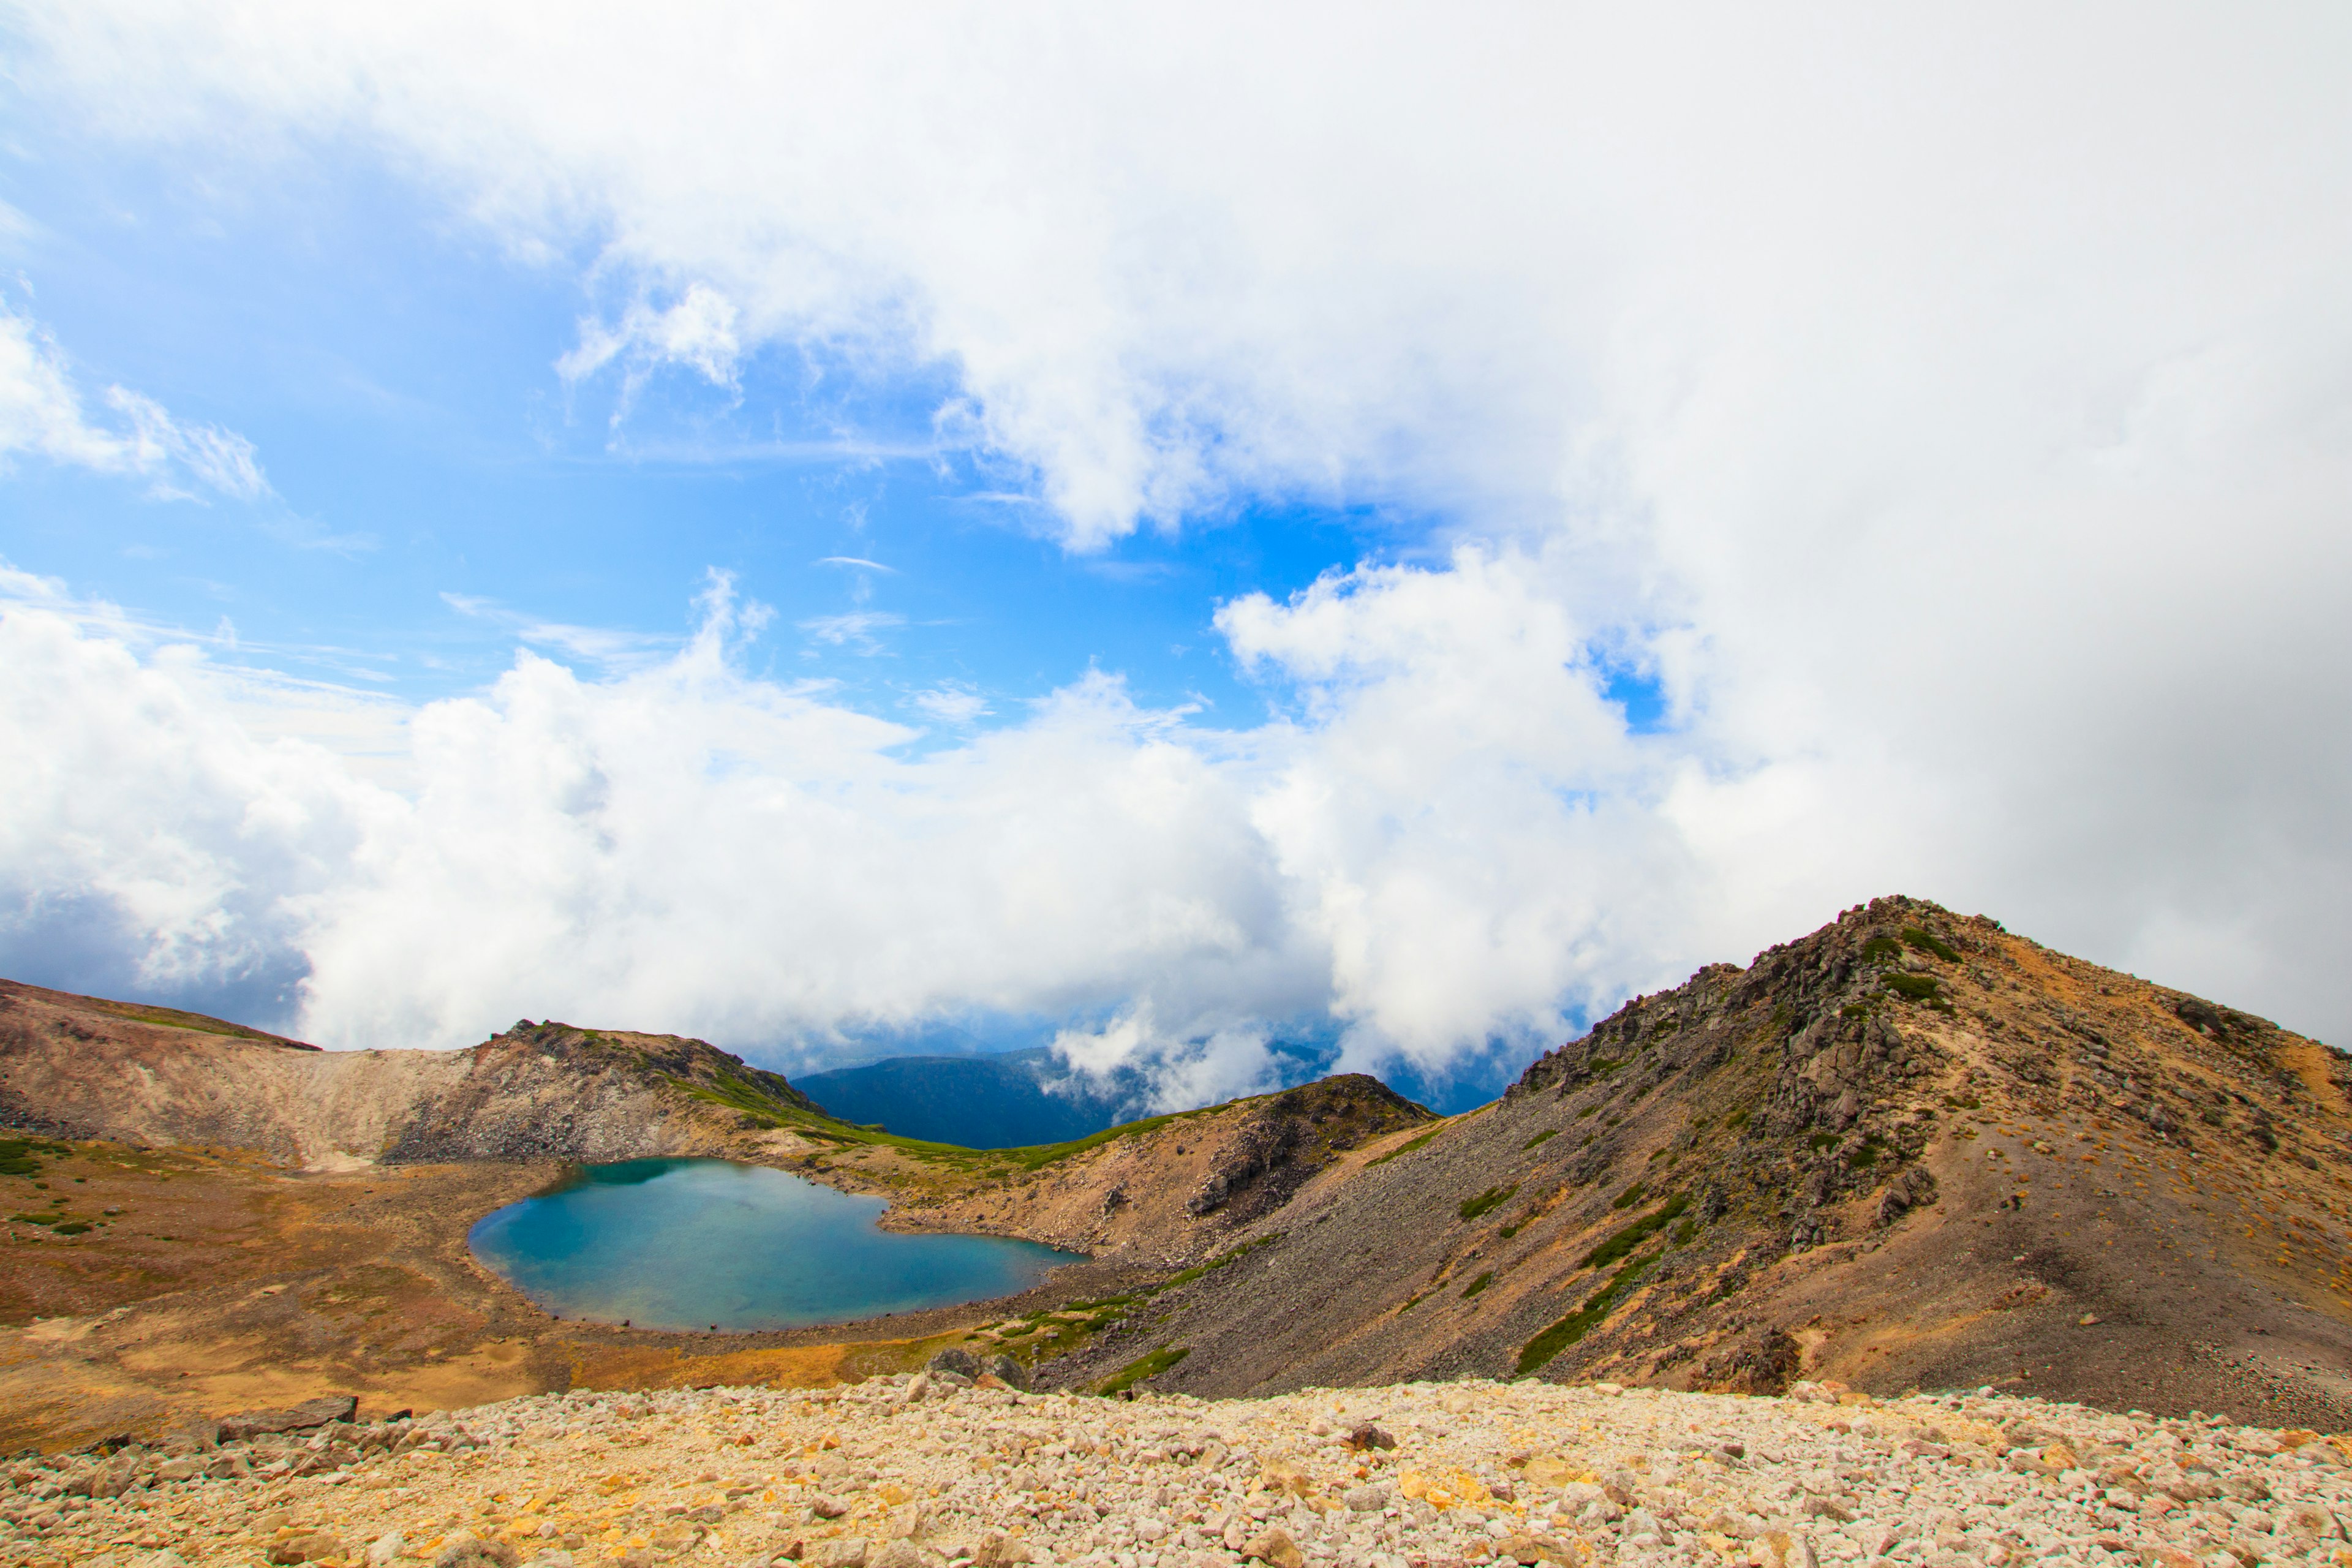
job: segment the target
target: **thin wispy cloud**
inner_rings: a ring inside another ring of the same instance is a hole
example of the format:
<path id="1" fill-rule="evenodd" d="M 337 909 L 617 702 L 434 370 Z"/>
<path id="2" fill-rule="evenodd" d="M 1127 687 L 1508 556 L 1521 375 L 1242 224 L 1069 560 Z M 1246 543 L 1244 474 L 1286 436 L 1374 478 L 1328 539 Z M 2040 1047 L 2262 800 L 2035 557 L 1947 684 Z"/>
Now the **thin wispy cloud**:
<path id="1" fill-rule="evenodd" d="M 885 652 L 886 647 L 875 634 L 904 626 L 907 618 L 892 612 L 857 610 L 839 614 L 812 617 L 797 623 L 799 628 L 817 642 L 837 647 L 847 647 L 868 657 Z"/>
<path id="2" fill-rule="evenodd" d="M 610 668 L 640 668 L 674 653 L 686 640 L 678 636 L 552 622 L 516 611 L 491 599 L 446 591 L 439 595 L 443 603 L 464 616 L 493 625 L 526 645 L 562 651 Z"/>
<path id="3" fill-rule="evenodd" d="M 67 356 L 47 331 L 0 298 L 0 463 L 17 454 L 58 464 L 142 479 L 157 500 L 201 500 L 209 494 L 251 503 L 273 494 L 252 442 L 235 433 L 211 425 L 176 419 L 155 399 L 116 384 L 104 389 L 99 400 L 115 417 L 93 417 L 86 406 Z"/>
<path id="4" fill-rule="evenodd" d="M 953 726 L 969 726 L 992 711 L 986 698 L 967 685 L 943 685 L 914 693 L 910 700 L 916 708 L 933 720 Z"/>

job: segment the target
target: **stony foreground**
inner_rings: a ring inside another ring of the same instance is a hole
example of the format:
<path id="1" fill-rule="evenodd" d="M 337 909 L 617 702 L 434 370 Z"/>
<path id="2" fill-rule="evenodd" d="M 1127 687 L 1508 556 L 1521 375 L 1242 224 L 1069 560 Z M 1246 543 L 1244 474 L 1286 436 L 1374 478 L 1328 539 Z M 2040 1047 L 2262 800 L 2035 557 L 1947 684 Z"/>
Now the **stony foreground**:
<path id="1" fill-rule="evenodd" d="M 2157 1419 L 1987 1394 L 1877 1403 L 1829 1384 L 1759 1398 L 1524 1384 L 1423 1384 L 1244 1401 L 1034 1395 L 929 1373 L 809 1392 L 750 1389 L 543 1395 L 394 1423 L 329 1426 L 215 1444 L 210 1431 L 150 1448 L 15 1461 L 0 1491 L 0 1563 L 142 1567 L 312 1563 L 384 1567 L 760 1568 L 794 1559 L 814 1568 L 1090 1563 L 1129 1568 L 1217 1568 L 1247 1561 L 1403 1568 L 1467 1563 L 1752 1564 L 1789 1568 L 1876 1560 L 1940 1568 L 2020 1563 L 2235 1568 L 2291 1561 L 2352 1568 L 2352 1474 L 2337 1440 L 2233 1426 L 2226 1418 Z"/>

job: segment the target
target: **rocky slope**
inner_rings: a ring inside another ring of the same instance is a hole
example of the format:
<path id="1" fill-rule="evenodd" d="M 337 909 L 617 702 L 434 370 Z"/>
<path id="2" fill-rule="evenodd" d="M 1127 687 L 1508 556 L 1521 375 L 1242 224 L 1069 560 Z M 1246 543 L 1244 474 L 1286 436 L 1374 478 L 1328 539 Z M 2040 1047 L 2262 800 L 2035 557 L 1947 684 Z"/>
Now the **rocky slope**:
<path id="1" fill-rule="evenodd" d="M 1016 1166 L 970 1191 L 897 1206 L 888 1221 L 894 1228 L 1006 1233 L 1121 1262 L 1153 1262 L 1178 1268 L 1198 1263 L 1286 1205 L 1318 1173 L 1334 1166 L 1346 1152 L 1386 1134 L 1431 1123 L 1437 1119 L 1367 1075 L 1339 1075 L 1280 1092 L 1133 1124 L 1033 1167 Z"/>
<path id="2" fill-rule="evenodd" d="M 2156 1568 L 2340 1563 L 2352 1495 L 2342 1443 L 2206 1418 L 2167 1421 L 1983 1394 L 1885 1403 L 1817 1384 L 1766 1400 L 1599 1386 L 1430 1383 L 1223 1403 L 1150 1394 L 1132 1402 L 1027 1395 L 929 1372 L 801 1395 L 752 1389 L 537 1396 L 424 1419 L 351 1424 L 335 1406 L 183 1432 L 161 1443 L 18 1464 L 0 1477 L 0 1561 L 125 1568 L 312 1563 L 396 1568 L 641 1568 L 669 1561 L 817 1568 L 1003 1568 L 1020 1563 L 1118 1568 L 1409 1568 L 1472 1564 L 1741 1563 L 1777 1568 L 1886 1560 L 1932 1568 L 2132 1563 Z"/>
<path id="3" fill-rule="evenodd" d="M 325 1051 L 223 1021 L 0 982 L 0 1125 L 75 1139 L 103 1139 L 152 1147 L 219 1146 L 258 1150 L 279 1161 L 316 1169 L 455 1160 L 610 1159 L 730 1150 L 746 1131 L 822 1117 L 788 1082 L 700 1042 L 671 1037 L 525 1023 L 466 1051 Z"/>
<path id="4" fill-rule="evenodd" d="M 2201 1407 L 2336 1429 L 2352 1426 L 2352 1257 L 2346 1241 L 2352 1213 L 2352 1058 L 2245 1015 L 2050 952 L 1985 920 L 1888 898 L 1739 967 L 1714 964 L 1673 991 L 1640 998 L 1532 1067 L 1500 1103 L 1349 1151 L 1234 1239 L 1260 1243 L 1231 1265 L 1163 1293 L 1048 1372 L 1084 1385 L 1152 1351 L 1187 1352 L 1151 1385 L 1217 1394 L 1442 1376 L 1601 1377 L 1682 1387 L 1770 1391 L 1810 1373 L 1880 1392 L 1989 1384 L 2177 1414 Z"/>

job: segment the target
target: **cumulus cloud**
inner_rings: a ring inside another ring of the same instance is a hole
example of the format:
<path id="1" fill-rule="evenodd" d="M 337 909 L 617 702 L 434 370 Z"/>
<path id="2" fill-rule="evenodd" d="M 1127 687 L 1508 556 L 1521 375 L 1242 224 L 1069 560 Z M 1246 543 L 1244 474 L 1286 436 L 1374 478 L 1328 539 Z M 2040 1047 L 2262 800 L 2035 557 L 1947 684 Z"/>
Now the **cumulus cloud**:
<path id="1" fill-rule="evenodd" d="M 16 452 L 60 464 L 146 479 L 161 499 L 188 499 L 191 484 L 235 500 L 254 500 L 271 493 L 251 442 L 231 431 L 178 420 L 155 400 L 118 385 L 107 387 L 100 400 L 120 417 L 116 423 L 94 422 L 86 411 L 65 355 L 38 324 L 0 301 L 0 461 Z"/>
<path id="2" fill-rule="evenodd" d="M 1961 22 L 1861 6 L 1786 15 L 1196 7 L 1146 16 L 1039 5 L 943 11 L 912 35 L 840 9 L 687 5 L 653 27 L 629 8 L 332 7 L 82 3 L 22 7 L 24 87 L 91 123 L 232 161 L 274 136 L 379 148 L 523 256 L 596 255 L 583 284 L 623 305 L 585 323 L 563 374 L 630 379 L 672 364 L 739 394 L 748 356 L 783 344 L 884 384 L 913 371 L 956 385 L 935 422 L 1075 551 L 1268 498 L 1371 503 L 1436 521 L 1395 562 L 1224 606 L 1218 628 L 1285 717 L 1244 734 L 1133 707 L 1114 679 L 1082 679 L 1017 723 L 910 762 L 898 729 L 741 676 L 715 633 L 672 658 L 599 682 L 528 657 L 490 693 L 416 715 L 418 791 L 307 926 L 312 1026 L 351 1042 L 450 1037 L 516 1010 L 523 976 L 632 1022 L 741 1031 L 965 1003 L 1150 1019 L 1155 1037 L 1199 1042 L 1298 1006 L 1329 1008 L 1356 1052 L 1431 1063 L 1798 931 L 1862 896 L 1904 887 L 2342 1037 L 2352 1014 L 2328 934 L 2352 885 L 2352 626 L 2337 602 L 2352 562 L 2352 112 L 2336 79 L 2352 20 L 2324 9 L 2207 16 L 2125 6 L 1976 10 Z M 1664 694 L 1660 731 L 1631 733 L 1607 691 L 1630 668 Z M 804 630 L 864 647 L 882 625 L 860 605 Z"/>

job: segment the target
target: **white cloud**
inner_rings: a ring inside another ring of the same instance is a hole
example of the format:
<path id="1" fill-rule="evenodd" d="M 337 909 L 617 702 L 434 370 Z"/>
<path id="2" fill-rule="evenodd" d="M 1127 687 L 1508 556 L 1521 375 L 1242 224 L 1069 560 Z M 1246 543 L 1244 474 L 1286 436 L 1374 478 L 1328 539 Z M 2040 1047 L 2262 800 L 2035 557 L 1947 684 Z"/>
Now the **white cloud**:
<path id="1" fill-rule="evenodd" d="M 722 293 L 702 282 L 688 284 L 670 304 L 657 307 L 642 294 L 631 301 L 617 321 L 609 323 L 593 317 L 580 321 L 578 344 L 557 361 L 557 370 L 566 382 L 583 382 L 618 360 L 626 365 L 624 394 L 614 414 L 615 425 L 624 419 L 636 392 L 654 371 L 667 364 L 691 369 L 712 385 L 735 390 L 743 347 L 737 331 L 740 312 Z"/>
<path id="2" fill-rule="evenodd" d="M 747 356 L 785 343 L 885 388 L 913 369 L 957 382 L 936 423 L 1075 550 L 1233 501 L 1328 499 L 1441 519 L 1436 547 L 1280 601 L 1244 596 L 1218 623 L 1290 718 L 1241 736 L 1131 708 L 1113 682 L 1080 681 L 1021 724 L 910 763 L 897 731 L 744 679 L 707 646 L 598 684 L 526 658 L 492 694 L 417 716 L 419 795 L 350 890 L 316 905 L 312 1016 L 345 1038 L 438 1037 L 551 1005 L 714 1030 L 961 1004 L 1083 1007 L 1194 1042 L 1297 1005 L 1334 1006 L 1362 1054 L 1398 1047 L 1424 1061 L 1781 937 L 1891 887 L 1989 910 L 2041 936 L 2345 1037 L 2352 1007 L 2328 935 L 2352 889 L 2352 620 L 2341 615 L 2352 485 L 2352 106 L 2337 79 L 2352 16 L 2325 8 L 2203 15 L 2119 6 L 1974 10 L 1961 22 L 1860 5 L 1819 13 L 980 7 L 885 30 L 856 10 L 686 5 L 654 25 L 628 8 L 342 7 L 75 3 L 27 7 L 19 82 L 84 121 L 235 160 L 272 134 L 379 146 L 520 254 L 598 254 L 585 285 L 624 306 L 584 325 L 566 374 L 639 377 L 673 363 L 736 393 Z M 1600 656 L 1656 673 L 1670 731 L 1628 736 L 1601 693 Z M 864 647 L 887 621 L 859 601 L 807 634 Z M 25 442 L 127 441 L 16 414 Z M 56 363 L 25 329 L 17 381 Z"/>
<path id="3" fill-rule="evenodd" d="M 916 692 L 911 700 L 917 708 L 934 720 L 951 725 L 969 725 L 992 712 L 986 699 L 978 692 L 967 687 L 950 683 Z"/>
<path id="4" fill-rule="evenodd" d="M 870 655 L 880 653 L 884 646 L 875 634 L 905 625 L 905 617 L 894 612 L 859 610 L 808 618 L 796 624 L 814 640 L 834 646 L 854 646 L 858 651 Z"/>
<path id="5" fill-rule="evenodd" d="M 271 493 L 251 441 L 218 427 L 176 421 L 154 400 L 119 386 L 107 387 L 102 400 L 126 422 L 121 428 L 92 423 L 87 416 L 66 359 L 54 342 L 31 321 L 0 302 L 0 461 L 12 453 L 26 453 L 56 463 L 148 479 L 159 497 L 186 498 L 191 483 L 235 500 L 254 500 Z"/>

